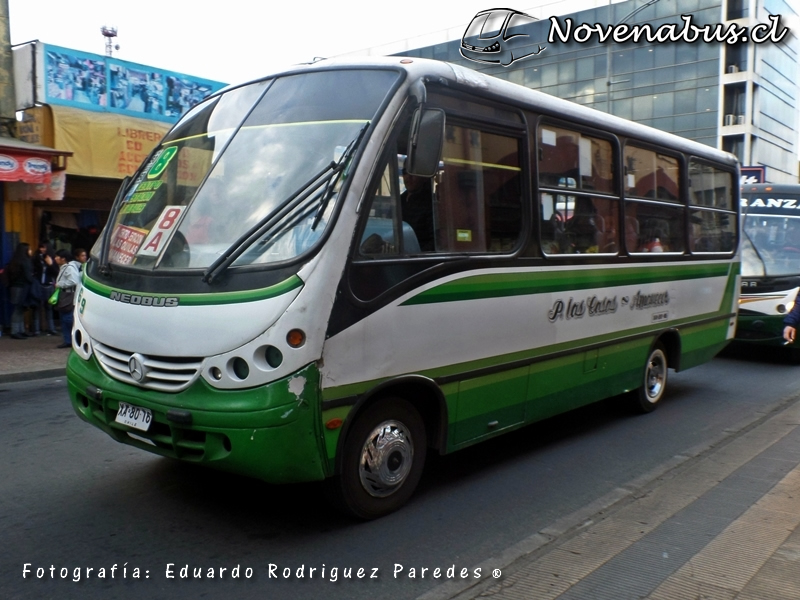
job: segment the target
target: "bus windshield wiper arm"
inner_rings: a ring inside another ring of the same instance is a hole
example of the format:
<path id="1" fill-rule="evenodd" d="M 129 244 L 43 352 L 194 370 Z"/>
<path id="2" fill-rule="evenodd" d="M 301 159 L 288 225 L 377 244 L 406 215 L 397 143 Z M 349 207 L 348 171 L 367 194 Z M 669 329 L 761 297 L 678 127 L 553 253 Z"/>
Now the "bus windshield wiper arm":
<path id="1" fill-rule="evenodd" d="M 315 184 L 335 169 L 336 163 L 332 161 L 300 187 L 284 201 L 243 234 L 221 254 L 219 258 L 207 268 L 202 278 L 203 282 L 210 283 L 219 273 L 223 271 L 278 221 L 282 218 L 309 195 L 316 188 Z"/>
<path id="2" fill-rule="evenodd" d="M 201 280 L 206 283 L 210 283 L 223 272 L 253 244 L 261 238 L 295 210 L 299 206 L 325 181 L 325 187 L 322 193 L 322 204 L 327 203 L 325 196 L 329 194 L 330 185 L 332 178 L 339 175 L 346 166 L 347 158 L 351 155 L 370 123 L 367 123 L 356 138 L 350 144 L 338 161 L 333 161 L 312 177 L 285 200 L 241 236 L 207 268 Z"/>
<path id="3" fill-rule="evenodd" d="M 315 231 L 320 222 L 339 179 L 345 168 L 350 157 L 354 154 L 370 124 L 369 120 L 361 129 L 358 134 L 345 149 L 336 164 L 336 175 L 329 179 L 321 197 L 319 206 L 314 217 L 310 230 Z"/>

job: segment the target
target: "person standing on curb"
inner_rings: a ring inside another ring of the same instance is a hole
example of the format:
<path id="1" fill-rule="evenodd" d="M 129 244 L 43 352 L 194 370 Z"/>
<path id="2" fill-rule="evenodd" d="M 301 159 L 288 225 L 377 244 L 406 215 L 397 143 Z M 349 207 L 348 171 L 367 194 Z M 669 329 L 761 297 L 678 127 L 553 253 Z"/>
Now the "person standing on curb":
<path id="1" fill-rule="evenodd" d="M 72 329 L 74 321 L 74 308 L 75 294 L 77 287 L 80 283 L 80 263 L 73 260 L 70 251 L 62 249 L 56 252 L 55 260 L 59 267 L 59 271 L 55 286 L 59 291 L 56 307 L 60 314 L 63 342 L 56 348 L 70 348 L 72 344 Z"/>
<path id="2" fill-rule="evenodd" d="M 25 313 L 29 305 L 31 287 L 34 281 L 33 264 L 31 258 L 32 252 L 29 244 L 23 242 L 18 244 L 12 257 L 6 269 L 9 283 L 9 300 L 13 308 L 11 319 L 11 338 L 23 340 L 28 338 L 25 332 Z"/>
<path id="3" fill-rule="evenodd" d="M 33 258 L 34 275 L 36 279 L 32 289 L 37 290 L 36 294 L 32 294 L 36 302 L 33 317 L 33 335 L 44 333 L 48 335 L 56 335 L 53 317 L 53 306 L 47 302 L 54 291 L 54 282 L 59 270 L 53 259 L 52 252 L 46 242 L 40 242 L 37 252 Z"/>

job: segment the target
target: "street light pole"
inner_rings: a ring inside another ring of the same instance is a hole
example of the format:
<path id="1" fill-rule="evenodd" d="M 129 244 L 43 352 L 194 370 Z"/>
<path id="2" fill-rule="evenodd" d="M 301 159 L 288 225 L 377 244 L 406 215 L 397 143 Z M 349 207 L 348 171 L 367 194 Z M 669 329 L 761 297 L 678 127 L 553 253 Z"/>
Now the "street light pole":
<path id="1" fill-rule="evenodd" d="M 607 88 L 606 101 L 607 108 L 606 112 L 611 115 L 610 97 L 612 84 L 625 82 L 630 80 L 611 81 L 612 55 L 612 46 L 613 42 L 610 38 L 607 47 L 607 80 L 606 84 Z M 643 10 L 658 2 L 660 0 L 650 0 L 629 13 L 612 26 L 612 30 L 624 23 Z M 608 22 L 611 23 L 613 17 L 612 0 L 608 0 Z"/>

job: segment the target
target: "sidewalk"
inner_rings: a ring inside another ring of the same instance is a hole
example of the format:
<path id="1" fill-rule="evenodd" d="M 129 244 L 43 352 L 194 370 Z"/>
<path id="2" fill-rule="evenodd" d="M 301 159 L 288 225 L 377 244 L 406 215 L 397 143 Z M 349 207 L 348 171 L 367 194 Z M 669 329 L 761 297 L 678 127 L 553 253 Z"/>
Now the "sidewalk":
<path id="1" fill-rule="evenodd" d="M 476 584 L 448 582 L 421 596 L 419 600 L 490 598 L 500 600 L 734 600 L 798 600 L 800 592 L 800 402 L 795 397 L 739 431 L 728 431 L 723 438 L 683 455 L 654 473 L 644 476 L 590 506 L 536 534 L 480 565 L 485 576 Z M 493 568 L 502 570 L 500 579 L 492 579 Z"/>
<path id="2" fill-rule="evenodd" d="M 54 336 L 42 335 L 21 340 L 17 340 L 12 338 L 4 332 L 0 340 L 0 384 L 41 378 L 61 376 L 65 374 L 66 361 L 71 349 L 60 349 L 56 347 L 63 341 L 60 333 Z"/>

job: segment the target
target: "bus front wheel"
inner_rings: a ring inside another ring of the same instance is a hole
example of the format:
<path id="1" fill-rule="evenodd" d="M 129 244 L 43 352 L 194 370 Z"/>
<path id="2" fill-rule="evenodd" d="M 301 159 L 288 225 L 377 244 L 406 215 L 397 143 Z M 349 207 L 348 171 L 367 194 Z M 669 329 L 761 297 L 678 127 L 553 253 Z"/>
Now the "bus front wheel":
<path id="1" fill-rule="evenodd" d="M 642 385 L 631 393 L 631 406 L 638 413 L 648 413 L 653 411 L 661 400 L 665 392 L 667 383 L 668 363 L 666 350 L 662 342 L 657 342 L 651 349 L 644 368 Z"/>
<path id="2" fill-rule="evenodd" d="M 374 519 L 390 513 L 401 507 L 412 495 L 421 477 L 426 455 L 426 435 L 424 423 L 415 408 L 408 401 L 398 398 L 383 400 L 366 408 L 357 418 L 347 435 L 344 446 L 340 474 L 329 482 L 335 501 L 345 512 L 362 519 Z"/>

